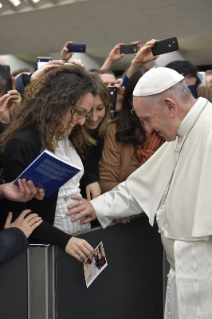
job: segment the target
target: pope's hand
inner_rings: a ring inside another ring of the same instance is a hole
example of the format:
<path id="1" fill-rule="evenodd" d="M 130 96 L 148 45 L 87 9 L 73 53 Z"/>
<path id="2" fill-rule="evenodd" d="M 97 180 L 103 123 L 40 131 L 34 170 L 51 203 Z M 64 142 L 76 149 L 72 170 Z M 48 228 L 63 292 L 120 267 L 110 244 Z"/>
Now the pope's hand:
<path id="1" fill-rule="evenodd" d="M 96 219 L 96 214 L 94 209 L 91 203 L 85 199 L 79 196 L 75 195 L 70 197 L 76 201 L 72 203 L 68 206 L 68 213 L 65 215 L 70 215 L 77 214 L 70 220 L 73 222 L 77 220 L 82 219 L 80 222 L 80 224 L 86 224 L 95 219 Z"/>

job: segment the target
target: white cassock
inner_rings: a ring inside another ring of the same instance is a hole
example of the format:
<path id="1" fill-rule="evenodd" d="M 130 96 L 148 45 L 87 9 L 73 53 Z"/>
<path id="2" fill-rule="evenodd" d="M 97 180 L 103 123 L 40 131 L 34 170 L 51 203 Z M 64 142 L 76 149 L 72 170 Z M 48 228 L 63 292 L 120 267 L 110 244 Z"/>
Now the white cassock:
<path id="1" fill-rule="evenodd" d="M 102 195 L 91 201 L 99 221 L 104 228 L 112 222 L 114 218 L 120 218 L 141 213 L 143 210 L 147 215 L 152 226 L 156 218 L 167 257 L 171 267 L 168 280 L 166 303 L 164 318 L 185 319 L 212 319 L 212 187 L 212 104 L 203 98 L 199 98 L 180 125 L 177 132 L 177 137 L 175 141 L 166 143 L 140 168 L 130 175 L 128 179 L 109 192 Z M 174 173 L 172 178 L 173 169 Z"/>

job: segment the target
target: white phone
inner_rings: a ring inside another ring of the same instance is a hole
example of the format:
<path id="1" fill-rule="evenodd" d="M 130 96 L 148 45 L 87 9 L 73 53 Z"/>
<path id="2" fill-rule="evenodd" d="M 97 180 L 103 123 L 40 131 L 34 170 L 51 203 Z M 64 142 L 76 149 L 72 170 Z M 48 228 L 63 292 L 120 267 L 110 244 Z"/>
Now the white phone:
<path id="1" fill-rule="evenodd" d="M 51 61 L 52 61 L 52 57 L 37 57 L 37 69 L 38 69 L 45 64 Z"/>

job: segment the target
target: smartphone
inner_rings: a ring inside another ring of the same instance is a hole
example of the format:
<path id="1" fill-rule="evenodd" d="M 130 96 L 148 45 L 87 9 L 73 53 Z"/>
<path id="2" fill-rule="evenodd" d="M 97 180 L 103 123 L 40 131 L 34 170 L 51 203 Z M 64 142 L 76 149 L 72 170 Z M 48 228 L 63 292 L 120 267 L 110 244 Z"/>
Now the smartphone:
<path id="1" fill-rule="evenodd" d="M 68 51 L 71 52 L 82 52 L 82 53 L 86 52 L 86 44 L 82 43 L 69 43 L 67 47 L 68 47 Z"/>
<path id="2" fill-rule="evenodd" d="M 205 72 L 201 71 L 202 72 L 198 72 L 198 75 L 201 81 L 200 87 L 201 86 L 206 86 L 206 76 Z"/>
<path id="3" fill-rule="evenodd" d="M 10 90 L 12 90 L 12 84 L 11 80 L 10 67 L 9 65 L 0 65 L 0 73 L 1 77 L 5 80 L 4 93 L 5 94 Z"/>
<path id="4" fill-rule="evenodd" d="M 198 97 L 197 93 L 196 84 L 191 84 L 189 85 L 188 86 L 188 87 L 190 90 L 194 98 L 197 99 Z"/>
<path id="5" fill-rule="evenodd" d="M 38 69 L 45 64 L 51 61 L 52 61 L 52 57 L 37 57 L 37 69 Z"/>
<path id="6" fill-rule="evenodd" d="M 115 111 L 116 107 L 117 94 L 118 90 L 116 87 L 113 86 L 109 86 L 107 87 L 109 95 L 110 106 L 110 110 Z"/>
<path id="7" fill-rule="evenodd" d="M 165 39 L 163 40 L 159 40 L 157 41 L 152 49 L 152 53 L 154 56 L 178 50 L 179 49 L 178 42 L 177 38 L 176 37 L 172 37 L 172 38 Z"/>
<path id="8" fill-rule="evenodd" d="M 137 51 L 137 45 L 135 44 L 131 44 L 129 45 L 122 45 L 120 48 L 120 54 L 127 54 L 136 53 Z"/>

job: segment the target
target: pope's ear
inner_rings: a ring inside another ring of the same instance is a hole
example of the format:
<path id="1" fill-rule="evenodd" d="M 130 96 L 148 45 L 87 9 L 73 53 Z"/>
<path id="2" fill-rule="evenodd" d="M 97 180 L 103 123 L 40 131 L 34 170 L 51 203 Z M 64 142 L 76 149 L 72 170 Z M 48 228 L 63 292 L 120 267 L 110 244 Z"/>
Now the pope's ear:
<path id="1" fill-rule="evenodd" d="M 164 101 L 167 108 L 167 110 L 169 113 L 170 117 L 175 117 L 177 113 L 177 105 L 174 99 L 167 97 L 163 99 L 165 100 Z"/>

